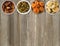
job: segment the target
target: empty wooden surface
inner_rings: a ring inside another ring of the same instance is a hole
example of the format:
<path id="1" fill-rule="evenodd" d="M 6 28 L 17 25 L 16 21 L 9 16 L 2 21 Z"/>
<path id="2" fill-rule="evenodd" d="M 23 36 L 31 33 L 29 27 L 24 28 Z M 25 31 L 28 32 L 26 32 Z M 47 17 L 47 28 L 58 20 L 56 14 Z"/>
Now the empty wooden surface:
<path id="1" fill-rule="evenodd" d="M 53 16 L 46 13 L 46 11 L 45 11 L 42 13 L 37 15 L 32 12 L 32 9 L 30 13 L 26 15 L 22 15 L 18 14 L 18 13 L 16 10 L 14 14 L 10 15 L 6 15 L 3 13 L 2 12 L 1 7 L 1 3 L 6 0 L 0 0 L 0 46 L 60 46 L 60 10 L 59 13 Z M 11 0 L 15 2 L 15 4 L 18 4 L 16 3 L 20 0 Z M 39 1 L 44 1 L 45 4 L 48 0 L 41 0 Z M 31 3 L 35 0 L 27 0 Z"/>

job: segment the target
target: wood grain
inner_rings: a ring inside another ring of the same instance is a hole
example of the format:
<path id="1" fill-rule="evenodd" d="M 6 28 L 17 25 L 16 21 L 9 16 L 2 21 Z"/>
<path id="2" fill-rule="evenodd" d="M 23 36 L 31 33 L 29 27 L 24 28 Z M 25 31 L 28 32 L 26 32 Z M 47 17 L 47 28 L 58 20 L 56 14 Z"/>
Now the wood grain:
<path id="1" fill-rule="evenodd" d="M 1 6 L 0 9 L 0 46 L 60 46 L 60 10 L 58 14 L 54 15 L 54 16 L 47 13 L 46 12 L 45 10 L 44 12 L 40 14 L 36 14 L 31 10 L 29 14 L 23 15 L 19 14 L 16 10 L 14 13 L 15 14 L 9 15 L 5 15 L 2 11 Z M 11 0 L 15 2 L 15 4 L 18 4 L 16 3 L 20 0 Z M 41 0 L 39 1 L 44 1 L 45 4 L 48 0 Z M 31 3 L 35 0 L 26 0 L 29 1 Z M 0 4 L 4 1 L 6 0 L 0 0 Z M 60 0 L 58 0 L 59 1 L 60 3 Z"/>

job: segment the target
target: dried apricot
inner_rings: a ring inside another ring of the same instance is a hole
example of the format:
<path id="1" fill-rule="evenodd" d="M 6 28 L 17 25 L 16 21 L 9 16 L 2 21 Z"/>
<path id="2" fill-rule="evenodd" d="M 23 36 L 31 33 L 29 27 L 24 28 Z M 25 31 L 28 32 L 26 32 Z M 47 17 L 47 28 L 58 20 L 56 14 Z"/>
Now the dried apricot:
<path id="1" fill-rule="evenodd" d="M 43 9 L 45 8 L 41 7 L 39 8 L 40 12 L 43 12 L 45 10 Z"/>
<path id="2" fill-rule="evenodd" d="M 40 7 L 41 6 L 44 6 L 44 2 L 39 2 Z"/>
<path id="3" fill-rule="evenodd" d="M 39 13 L 39 9 L 37 8 L 35 8 L 33 9 L 34 13 Z"/>
<path id="4" fill-rule="evenodd" d="M 36 4 L 34 3 L 32 3 L 32 8 L 36 7 Z"/>
<path id="5" fill-rule="evenodd" d="M 34 1 L 36 2 L 34 3 L 38 5 L 40 3 L 38 1 Z"/>

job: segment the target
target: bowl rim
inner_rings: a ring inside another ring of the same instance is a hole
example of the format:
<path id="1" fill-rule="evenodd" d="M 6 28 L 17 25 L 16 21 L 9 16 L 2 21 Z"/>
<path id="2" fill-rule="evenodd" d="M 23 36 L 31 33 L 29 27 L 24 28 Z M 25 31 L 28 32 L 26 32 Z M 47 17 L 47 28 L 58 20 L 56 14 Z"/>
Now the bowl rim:
<path id="1" fill-rule="evenodd" d="M 9 15 L 14 13 L 16 9 L 16 7 L 14 1 L 8 0 L 6 0 L 2 2 L 1 6 L 1 10 L 4 14 Z M 14 9 L 11 13 L 7 13 L 3 11 L 2 6 L 4 2 L 6 2 L 7 1 L 11 1 L 14 5 L 15 8 Z"/>
<path id="2" fill-rule="evenodd" d="M 20 0 L 22 1 L 18 1 L 16 8 L 18 13 L 21 14 L 28 14 L 31 10 L 31 5 L 29 1 L 25 0 Z M 30 7 L 28 11 L 23 13 L 20 12 L 17 7 L 20 2 L 24 2 L 23 1 L 28 3 Z"/>
<path id="3" fill-rule="evenodd" d="M 50 0 L 46 2 L 45 7 L 46 12 L 51 15 L 54 15 L 58 13 L 60 9 L 60 4 L 59 6 L 59 10 L 55 13 L 49 13 L 46 9 L 46 5 L 49 1 L 53 1 L 55 0 Z M 58 4 L 60 3 L 58 2 L 57 0 Z"/>

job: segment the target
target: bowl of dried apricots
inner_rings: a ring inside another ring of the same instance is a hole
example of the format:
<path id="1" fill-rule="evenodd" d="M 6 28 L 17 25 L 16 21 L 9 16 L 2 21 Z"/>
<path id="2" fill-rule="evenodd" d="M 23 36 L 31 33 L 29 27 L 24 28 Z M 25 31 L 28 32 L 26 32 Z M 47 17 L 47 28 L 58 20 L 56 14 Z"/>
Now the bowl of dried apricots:
<path id="1" fill-rule="evenodd" d="M 34 13 L 39 14 L 37 13 L 42 13 L 44 10 L 44 2 L 42 1 L 34 1 L 32 4 L 32 9 Z"/>

